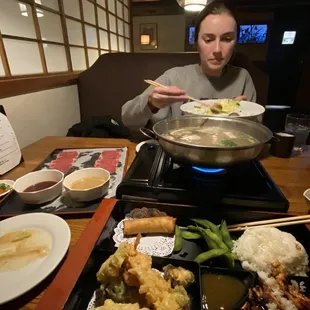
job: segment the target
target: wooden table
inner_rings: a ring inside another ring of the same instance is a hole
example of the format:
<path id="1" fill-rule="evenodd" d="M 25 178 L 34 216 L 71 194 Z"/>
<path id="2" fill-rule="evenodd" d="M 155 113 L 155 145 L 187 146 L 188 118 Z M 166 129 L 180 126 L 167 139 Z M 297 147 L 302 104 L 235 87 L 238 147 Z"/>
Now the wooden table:
<path id="1" fill-rule="evenodd" d="M 109 139 L 87 138 L 59 137 L 47 137 L 23 149 L 22 152 L 24 158 L 24 162 L 1 178 L 4 179 L 10 179 L 15 180 L 21 176 L 35 169 L 50 154 L 57 148 L 76 148 L 109 147 L 128 147 L 128 168 L 135 156 L 135 144 L 123 139 Z M 35 309 L 46 288 L 50 283 L 55 275 L 54 273 L 43 285 L 39 285 L 35 290 L 16 300 L 16 302 L 3 306 L 3 309 L 8 309 L 12 310 L 19 309 L 27 310 L 31 309 Z M 70 249 L 74 246 L 79 239 L 84 229 L 90 220 L 90 216 L 89 218 L 66 219 L 71 231 L 71 236 Z"/>
<path id="2" fill-rule="evenodd" d="M 310 146 L 305 151 L 297 156 L 288 159 L 284 159 L 272 157 L 262 159 L 262 163 L 276 183 L 290 202 L 289 213 L 304 214 L 309 213 L 309 207 L 302 195 L 305 189 L 310 188 Z M 33 170 L 56 148 L 78 148 L 101 147 L 128 147 L 128 165 L 131 164 L 135 156 L 135 145 L 127 140 L 117 139 L 78 138 L 61 137 L 47 137 L 23 149 L 23 154 L 25 162 L 4 176 L 3 178 L 14 180 L 23 175 Z M 23 310 L 35 309 L 46 288 L 51 282 L 57 271 L 45 281 L 33 290 L 15 301 L 6 305 L 2 309 L 25 309 Z M 76 244 L 86 226 L 89 222 L 91 218 L 81 218 L 77 219 L 65 219 L 70 226 L 72 239 L 71 238 L 70 249 Z"/>

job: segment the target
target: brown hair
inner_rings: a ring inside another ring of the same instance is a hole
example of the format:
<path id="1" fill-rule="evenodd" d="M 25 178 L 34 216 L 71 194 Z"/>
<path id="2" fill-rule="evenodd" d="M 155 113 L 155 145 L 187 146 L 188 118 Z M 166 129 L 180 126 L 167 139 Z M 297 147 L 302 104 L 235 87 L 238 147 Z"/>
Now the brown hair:
<path id="1" fill-rule="evenodd" d="M 200 30 L 200 26 L 203 21 L 207 16 L 212 15 L 219 15 L 225 13 L 236 19 L 234 14 L 232 10 L 228 6 L 221 2 L 216 1 L 212 1 L 200 12 L 196 20 L 195 29 L 195 42 L 199 41 L 198 40 L 198 35 Z M 237 25 L 237 35 L 239 35 L 239 27 L 237 21 L 236 21 Z"/>

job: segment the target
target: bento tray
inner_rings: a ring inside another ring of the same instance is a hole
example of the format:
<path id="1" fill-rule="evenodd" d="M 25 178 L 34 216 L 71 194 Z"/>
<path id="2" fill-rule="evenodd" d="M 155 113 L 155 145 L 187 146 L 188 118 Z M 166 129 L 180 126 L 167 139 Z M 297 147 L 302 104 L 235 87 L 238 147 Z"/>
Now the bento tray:
<path id="1" fill-rule="evenodd" d="M 119 221 L 134 208 L 155 208 L 177 218 L 177 224 L 182 227 L 190 224 L 189 218 L 197 217 L 206 218 L 215 223 L 219 223 L 222 219 L 226 220 L 228 224 L 285 217 L 289 215 L 281 213 L 272 213 L 255 211 L 249 212 L 244 212 L 244 210 L 222 211 L 221 213 L 217 210 L 192 206 L 145 202 L 106 200 L 101 205 L 93 217 L 91 221 L 52 284 L 45 294 L 37 309 L 42 310 L 56 309 L 49 305 L 52 303 L 54 307 L 62 308 L 71 305 L 72 300 L 79 299 L 81 294 L 83 295 L 87 289 L 83 290 L 78 289 L 85 272 L 88 272 L 90 266 L 93 264 L 92 257 L 93 253 L 112 253 L 116 250 L 113 239 L 114 229 Z M 182 251 L 176 254 L 173 254 L 165 258 L 188 261 L 192 261 L 204 248 L 203 242 L 191 241 L 183 240 L 184 242 Z M 281 228 L 281 230 L 286 231 L 294 235 L 297 240 L 302 243 L 310 256 L 310 244 L 309 231 L 306 225 L 295 225 Z M 104 260 L 104 256 L 93 269 L 94 286 L 96 281 L 95 277 L 100 265 Z M 241 233 L 231 234 L 238 237 Z M 240 270 L 241 265 L 235 267 Z M 208 266 L 208 264 L 203 264 L 200 266 Z M 221 267 L 219 264 L 215 267 Z"/>
<path id="2" fill-rule="evenodd" d="M 116 188 L 123 178 L 127 164 L 127 147 L 118 147 L 116 148 L 86 148 L 80 149 L 76 148 L 64 149 L 55 149 L 34 171 L 45 169 L 58 169 L 63 172 L 66 176 L 71 173 L 82 168 L 97 167 L 103 168 L 109 171 L 111 175 L 109 191 L 105 197 L 89 202 L 75 202 L 65 195 L 45 204 L 39 205 L 27 205 L 21 200 L 18 194 L 14 191 L 2 201 L 0 201 L 0 217 L 35 212 L 43 212 L 57 214 L 72 214 L 87 213 L 92 214 L 95 212 L 103 198 L 112 198 L 115 196 Z"/>

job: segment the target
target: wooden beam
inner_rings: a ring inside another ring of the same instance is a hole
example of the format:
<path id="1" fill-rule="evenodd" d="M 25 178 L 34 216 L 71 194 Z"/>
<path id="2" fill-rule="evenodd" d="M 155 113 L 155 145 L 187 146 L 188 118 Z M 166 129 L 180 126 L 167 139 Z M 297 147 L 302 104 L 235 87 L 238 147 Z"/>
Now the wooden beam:
<path id="1" fill-rule="evenodd" d="M 79 0 L 80 8 L 81 19 L 82 25 L 82 30 L 84 46 L 84 50 L 86 61 L 86 67 L 89 68 L 89 64 L 88 55 L 87 46 L 86 33 L 84 17 L 84 14 L 82 0 Z"/>
<path id="2" fill-rule="evenodd" d="M 35 27 L 36 37 L 39 42 L 38 43 L 39 51 L 42 65 L 43 71 L 43 73 L 47 73 L 48 72 L 47 67 L 47 65 L 44 50 L 43 46 L 42 41 L 41 33 L 38 18 L 36 12 L 36 5 L 34 4 L 32 5 L 31 6 L 32 12 L 34 25 Z"/>
<path id="3" fill-rule="evenodd" d="M 100 47 L 101 49 L 100 42 L 100 38 L 99 27 L 99 23 L 98 10 L 97 3 L 94 4 L 95 8 L 95 14 L 96 30 L 97 39 L 98 53 L 98 57 L 100 57 Z"/>
<path id="4" fill-rule="evenodd" d="M 110 12 L 109 9 L 108 0 L 104 0 L 106 1 L 106 15 L 107 25 L 108 41 L 109 51 L 111 52 L 112 50 L 111 45 L 110 32 L 111 34 L 110 29 L 109 13 Z"/>
<path id="5" fill-rule="evenodd" d="M 40 91 L 55 88 L 67 86 L 77 84 L 77 80 L 80 73 L 66 73 L 64 74 L 58 74 L 43 76 L 41 75 L 27 78 L 11 79 L 10 80 L 6 79 L 0 80 L 0 98 L 4 98 Z"/>
<path id="6" fill-rule="evenodd" d="M 2 62 L 4 70 L 6 76 L 11 76 L 11 73 L 9 65 L 8 60 L 5 49 L 2 35 L 0 30 L 0 57 L 2 60 Z"/>
<path id="7" fill-rule="evenodd" d="M 71 73 L 73 71 L 71 58 L 69 44 L 68 32 L 66 24 L 64 9 L 63 0 L 58 0 L 58 5 L 59 5 L 62 28 L 65 46 L 65 50 L 68 68 L 68 69 Z"/>

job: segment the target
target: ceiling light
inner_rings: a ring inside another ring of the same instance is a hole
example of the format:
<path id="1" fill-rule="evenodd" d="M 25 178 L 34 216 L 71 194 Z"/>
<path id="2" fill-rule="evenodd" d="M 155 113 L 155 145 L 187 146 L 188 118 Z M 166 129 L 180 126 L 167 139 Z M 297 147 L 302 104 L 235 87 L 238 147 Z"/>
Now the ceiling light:
<path id="1" fill-rule="evenodd" d="M 211 0 L 176 0 L 180 6 L 184 8 L 184 10 L 192 12 L 200 12 L 206 5 Z"/>
<path id="2" fill-rule="evenodd" d="M 209 0 L 184 0 L 184 9 L 187 11 L 196 12 L 200 12 L 206 5 L 208 1 Z"/>
<path id="3" fill-rule="evenodd" d="M 23 3 L 19 3 L 19 5 L 20 11 L 22 16 L 28 17 L 27 6 L 24 4 Z"/>

